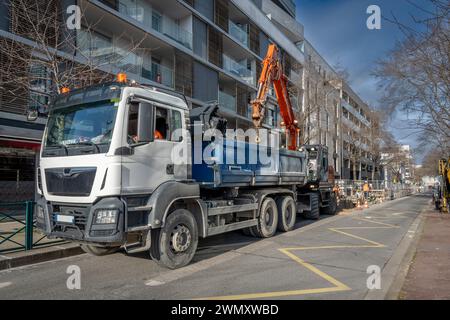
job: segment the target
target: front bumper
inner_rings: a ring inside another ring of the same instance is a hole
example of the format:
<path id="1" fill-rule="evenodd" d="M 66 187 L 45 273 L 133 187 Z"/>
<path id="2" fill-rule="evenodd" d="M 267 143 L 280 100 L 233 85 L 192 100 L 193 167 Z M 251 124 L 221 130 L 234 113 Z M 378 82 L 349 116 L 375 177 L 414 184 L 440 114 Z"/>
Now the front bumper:
<path id="1" fill-rule="evenodd" d="M 126 206 L 122 200 L 114 197 L 110 198 L 104 198 L 93 204 L 74 204 L 51 202 L 46 201 L 44 196 L 37 200 L 36 206 L 43 208 L 40 214 L 36 214 L 36 226 L 46 235 L 50 238 L 58 238 L 75 241 L 90 243 L 94 243 L 98 245 L 120 245 L 124 244 L 126 240 L 125 223 L 125 210 Z M 94 224 L 95 212 L 100 209 L 113 209 L 118 210 L 116 221 L 114 224 Z M 56 214 L 70 215 L 74 217 L 74 222 L 70 223 L 60 222 L 56 221 Z M 40 209 L 37 207 L 36 212 Z"/>

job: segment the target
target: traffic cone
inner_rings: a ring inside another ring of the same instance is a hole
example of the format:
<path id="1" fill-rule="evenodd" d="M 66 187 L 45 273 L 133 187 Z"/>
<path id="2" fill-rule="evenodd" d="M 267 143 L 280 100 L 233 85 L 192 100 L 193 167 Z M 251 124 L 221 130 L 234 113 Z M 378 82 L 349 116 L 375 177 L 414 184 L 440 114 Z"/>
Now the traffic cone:
<path id="1" fill-rule="evenodd" d="M 364 208 L 368 208 L 369 206 L 367 201 L 365 201 L 364 206 Z"/>
<path id="2" fill-rule="evenodd" d="M 362 209 L 361 204 L 359 199 L 358 198 L 357 203 L 356 209 L 361 210 Z"/>

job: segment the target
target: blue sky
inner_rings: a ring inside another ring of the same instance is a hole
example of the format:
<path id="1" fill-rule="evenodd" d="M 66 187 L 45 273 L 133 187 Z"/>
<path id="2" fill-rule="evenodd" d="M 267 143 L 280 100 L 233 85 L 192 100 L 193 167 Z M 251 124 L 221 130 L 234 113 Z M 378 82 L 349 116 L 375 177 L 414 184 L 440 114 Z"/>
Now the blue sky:
<path id="1" fill-rule="evenodd" d="M 379 5 L 382 15 L 391 18 L 394 14 L 401 22 L 415 28 L 411 15 L 422 17 L 426 14 L 409 2 L 425 8 L 431 8 L 428 0 L 385 0 L 378 1 L 372 0 L 296 0 L 297 12 L 297 19 L 305 26 L 305 36 L 329 63 L 334 66 L 338 63 L 348 69 L 350 76 L 350 83 L 353 89 L 367 102 L 371 105 L 377 107 L 381 104 L 382 92 L 377 90 L 377 81 L 371 74 L 375 66 L 376 61 L 386 56 L 398 40 L 402 40 L 402 34 L 398 27 L 386 20 L 382 19 L 380 30 L 369 30 L 366 26 L 366 21 L 369 16 L 366 12 L 368 5 Z M 416 137 L 408 130 L 402 128 L 401 120 L 406 115 L 399 114 L 390 122 L 390 129 L 401 143 L 416 145 Z"/>

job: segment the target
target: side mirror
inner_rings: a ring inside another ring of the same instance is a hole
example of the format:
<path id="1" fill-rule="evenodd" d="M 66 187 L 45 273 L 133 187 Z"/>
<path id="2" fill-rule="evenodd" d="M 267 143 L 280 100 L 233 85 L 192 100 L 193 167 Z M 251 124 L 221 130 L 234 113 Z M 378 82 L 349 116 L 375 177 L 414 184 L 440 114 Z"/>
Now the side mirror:
<path id="1" fill-rule="evenodd" d="M 154 141 L 154 123 L 153 119 L 154 109 L 153 105 L 149 103 L 141 102 L 139 105 L 139 109 L 138 124 L 137 133 L 138 139 L 137 143 L 146 143 Z"/>

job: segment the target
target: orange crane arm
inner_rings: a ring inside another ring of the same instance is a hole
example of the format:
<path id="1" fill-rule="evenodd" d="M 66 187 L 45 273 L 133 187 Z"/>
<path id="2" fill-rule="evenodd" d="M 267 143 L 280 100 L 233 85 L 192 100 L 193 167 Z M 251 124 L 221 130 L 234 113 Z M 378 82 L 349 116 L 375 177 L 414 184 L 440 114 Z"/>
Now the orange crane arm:
<path id="1" fill-rule="evenodd" d="M 288 144 L 288 150 L 297 150 L 298 146 L 298 138 L 299 132 L 298 123 L 295 117 L 290 100 L 287 88 L 287 79 L 283 72 L 282 66 L 280 60 L 278 47 L 274 44 L 270 44 L 265 58 L 263 62 L 263 68 L 258 83 L 258 90 L 256 98 L 251 102 L 252 106 L 252 119 L 254 124 L 257 129 L 261 128 L 264 118 L 265 104 L 267 100 L 270 83 L 273 83 L 277 99 L 280 109 L 280 113 L 283 119 L 282 125 L 285 127 L 289 135 Z"/>

